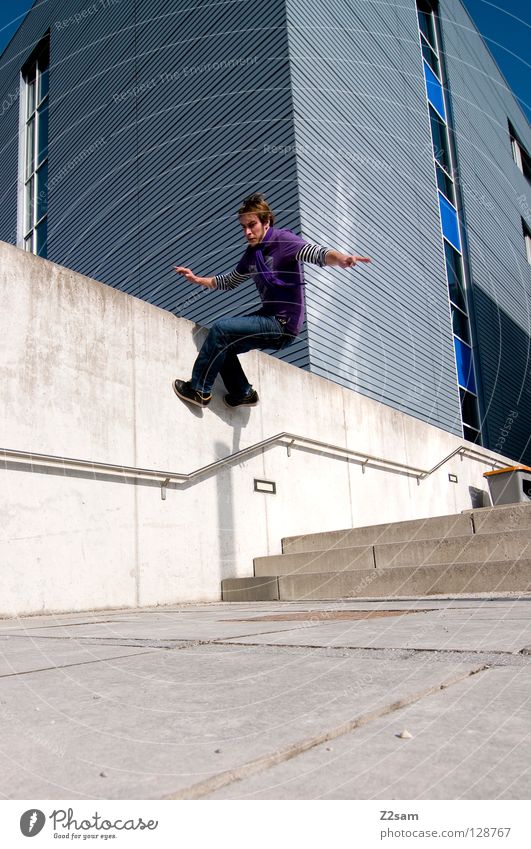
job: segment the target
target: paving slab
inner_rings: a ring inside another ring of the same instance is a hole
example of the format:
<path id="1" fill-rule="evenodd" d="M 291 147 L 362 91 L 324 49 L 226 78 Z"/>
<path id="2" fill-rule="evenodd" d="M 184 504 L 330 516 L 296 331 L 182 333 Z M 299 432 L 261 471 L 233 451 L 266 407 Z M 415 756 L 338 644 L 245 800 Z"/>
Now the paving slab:
<path id="1" fill-rule="evenodd" d="M 0 792 L 3 798 L 158 798 L 183 790 L 227 770 L 237 769 L 248 761 L 294 745 L 363 714 L 382 709 L 394 701 L 410 697 L 457 675 L 468 675 L 476 666 L 457 662 L 434 664 L 409 660 L 385 664 L 376 672 L 371 658 L 333 657 L 313 652 L 281 652 L 253 647 L 199 646 L 193 649 L 159 652 L 103 663 L 0 679 L 0 713 L 3 729 Z"/>
<path id="2" fill-rule="evenodd" d="M 24 674 L 29 672 L 78 664 L 97 663 L 123 657 L 136 655 L 146 650 L 144 646 L 135 647 L 82 644 L 75 640 L 61 640 L 52 642 L 39 638 L 33 639 L 10 637 L 0 637 L 0 678 L 7 676 Z"/>
<path id="3" fill-rule="evenodd" d="M 186 641 L 195 642 L 227 639 L 231 637 L 239 638 L 249 635 L 289 630 L 296 626 L 290 622 L 276 623 L 264 622 L 259 618 L 255 621 L 243 621 L 233 613 L 230 619 L 214 617 L 193 617 L 177 616 L 171 621 L 167 619 L 163 622 L 142 618 L 139 622 L 118 620 L 108 623 L 79 623 L 74 627 L 60 624 L 28 630 L 21 629 L 17 632 L 9 632 L 10 639 L 22 638 L 55 641 L 63 639 L 80 643 L 97 640 L 127 643 L 136 640 L 143 640 L 156 647 L 157 640 L 166 647 L 170 647 L 172 641 L 181 642 Z M 0 630 L 0 639 L 8 635 Z"/>
<path id="4" fill-rule="evenodd" d="M 490 669 L 342 737 L 320 745 L 294 759 L 232 784 L 207 796 L 212 799 L 528 799 L 531 793 L 531 730 L 529 721 L 531 704 L 531 668 L 525 669 Z M 412 739 L 400 739 L 398 735 L 406 728 L 412 735 Z"/>
<path id="5" fill-rule="evenodd" d="M 412 613 L 407 616 L 382 620 L 372 619 L 334 622 L 324 621 L 319 628 L 307 627 L 302 621 L 289 632 L 248 637 L 245 642 L 257 645 L 340 646 L 356 648 L 405 648 L 452 651 L 492 651 L 517 652 L 531 642 L 531 608 L 527 615 L 517 618 L 476 618 L 473 610 L 452 620 L 449 614 L 442 618 L 438 611 Z"/>
<path id="6" fill-rule="evenodd" d="M 9 799 L 99 799 L 204 797 L 255 770 L 267 775 L 271 763 L 291 759 L 296 766 L 306 748 L 317 749 L 322 739 L 344 739 L 362 722 L 354 737 L 389 717 L 403 713 L 414 699 L 423 703 L 455 690 L 470 676 L 480 679 L 487 663 L 503 664 L 508 676 L 498 686 L 500 700 L 494 704 L 493 722 L 505 723 L 511 712 L 518 716 L 519 671 L 531 671 L 531 656 L 520 651 L 531 644 L 531 598 L 487 596 L 466 599 L 426 598 L 298 603 L 202 604 L 170 608 L 25 618 L 0 622 L 0 655 L 6 675 L 0 678 L 0 719 L 2 723 L 0 796 Z M 453 746 L 459 750 L 468 743 L 466 721 L 481 707 L 478 703 L 452 701 L 457 736 Z M 499 786 L 488 781 L 479 786 L 477 798 L 485 798 Z M 511 782 L 516 772 L 495 761 Z M 502 683 L 509 701 L 501 699 Z M 369 641 L 367 650 L 356 648 Z M 523 692 L 530 692 L 527 678 Z"/>

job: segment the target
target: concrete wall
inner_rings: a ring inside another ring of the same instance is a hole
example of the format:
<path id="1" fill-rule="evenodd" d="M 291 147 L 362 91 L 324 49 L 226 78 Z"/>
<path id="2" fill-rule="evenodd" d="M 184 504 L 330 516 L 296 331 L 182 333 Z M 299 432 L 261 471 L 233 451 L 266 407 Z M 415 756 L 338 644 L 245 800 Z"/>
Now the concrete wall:
<path id="1" fill-rule="evenodd" d="M 216 398 L 207 410 L 191 409 L 175 397 L 170 384 L 176 376 L 187 377 L 204 331 L 186 320 L 88 278 L 0 243 L 0 354 L 3 402 L 0 414 L 0 447 L 132 466 L 188 472 L 283 430 L 429 469 L 461 443 L 462 439 L 260 352 L 244 355 L 245 366 L 262 400 L 255 410 L 230 411 L 221 403 L 221 386 L 216 386 Z M 252 575 L 252 557 L 280 552 L 281 536 L 455 512 L 472 506 L 471 488 L 486 489 L 482 474 L 488 467 L 476 461 L 455 459 L 420 485 L 413 479 L 322 454 L 277 446 L 185 488 L 170 485 L 165 501 L 157 484 L 4 461 L 1 473 L 0 615 L 174 603 L 178 601 L 219 599 L 221 578 Z M 254 477 L 276 481 L 276 496 L 253 492 Z M 458 474 L 458 484 L 448 482 L 448 472 Z"/>

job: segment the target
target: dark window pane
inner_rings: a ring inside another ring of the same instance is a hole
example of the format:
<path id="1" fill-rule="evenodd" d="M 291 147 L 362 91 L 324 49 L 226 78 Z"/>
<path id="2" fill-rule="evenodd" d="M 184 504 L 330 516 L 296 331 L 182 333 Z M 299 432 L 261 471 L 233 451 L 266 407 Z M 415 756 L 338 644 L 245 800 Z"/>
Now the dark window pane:
<path id="1" fill-rule="evenodd" d="M 38 110 L 38 160 L 39 163 L 47 157 L 48 149 L 48 100 L 46 100 Z"/>
<path id="2" fill-rule="evenodd" d="M 467 425 L 479 431 L 479 419 L 477 405 L 477 400 L 476 396 L 460 388 L 460 396 L 462 416 L 463 424 Z"/>
<path id="3" fill-rule="evenodd" d="M 38 220 L 47 213 L 48 191 L 48 161 L 45 161 L 37 172 L 37 178 L 36 191 L 37 195 L 36 199 L 37 207 L 36 219 Z"/>
<path id="4" fill-rule="evenodd" d="M 453 306 L 452 311 L 452 321 L 453 333 L 458 336 L 470 345 L 470 336 L 468 318 L 462 311 Z"/>
<path id="5" fill-rule="evenodd" d="M 464 434 L 464 438 L 468 441 L 481 445 L 481 439 L 479 431 L 475 430 L 464 425 L 463 428 Z"/>
<path id="6" fill-rule="evenodd" d="M 466 312 L 466 302 L 464 288 L 462 260 L 460 255 L 448 242 L 444 241 L 447 274 L 450 297 L 451 301 Z"/>
<path id="7" fill-rule="evenodd" d="M 451 178 L 437 163 L 436 165 L 437 181 L 439 190 L 455 205 L 455 196 L 453 180 Z"/>
<path id="8" fill-rule="evenodd" d="M 33 204 L 34 202 L 33 197 L 34 193 L 33 192 L 34 178 L 32 177 L 25 186 L 25 202 L 24 231 L 26 235 L 33 227 L 34 220 L 33 215 Z"/>
<path id="9" fill-rule="evenodd" d="M 432 70 L 440 79 L 441 77 L 440 65 L 438 57 L 434 50 L 422 39 L 421 40 L 423 57 L 428 64 Z"/>
<path id="10" fill-rule="evenodd" d="M 437 114 L 431 105 L 429 108 L 431 125 L 433 147 L 435 159 L 440 162 L 443 167 L 449 172 L 451 172 L 451 167 L 449 149 L 449 143 L 447 129 L 445 124 Z"/>
<path id="11" fill-rule="evenodd" d="M 34 155 L 35 143 L 34 139 L 35 125 L 35 120 L 33 117 L 26 126 L 26 180 L 31 175 L 34 170 Z"/>
<path id="12" fill-rule="evenodd" d="M 27 79 L 27 112 L 26 117 L 29 118 L 35 108 L 35 79 Z"/>
<path id="13" fill-rule="evenodd" d="M 39 64 L 39 93 L 38 102 L 41 102 L 48 93 L 48 67 L 41 67 Z"/>
<path id="14" fill-rule="evenodd" d="M 418 5 L 418 17 L 420 30 L 434 49 L 437 48 L 433 15 L 426 4 L 419 2 Z"/>
<path id="15" fill-rule="evenodd" d="M 47 255 L 47 217 L 36 227 L 36 251 L 37 255 L 45 258 Z"/>

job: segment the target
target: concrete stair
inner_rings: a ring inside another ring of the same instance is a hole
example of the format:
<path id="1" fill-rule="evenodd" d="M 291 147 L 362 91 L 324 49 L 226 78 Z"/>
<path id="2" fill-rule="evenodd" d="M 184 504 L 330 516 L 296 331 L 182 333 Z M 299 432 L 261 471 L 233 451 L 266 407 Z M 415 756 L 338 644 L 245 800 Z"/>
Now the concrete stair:
<path id="1" fill-rule="evenodd" d="M 282 554 L 254 559 L 254 577 L 227 579 L 222 582 L 222 598 L 228 601 L 293 600 L 310 600 L 366 597 L 494 592 L 531 592 L 531 502 L 465 511 L 461 514 L 340 530 L 282 539 Z"/>

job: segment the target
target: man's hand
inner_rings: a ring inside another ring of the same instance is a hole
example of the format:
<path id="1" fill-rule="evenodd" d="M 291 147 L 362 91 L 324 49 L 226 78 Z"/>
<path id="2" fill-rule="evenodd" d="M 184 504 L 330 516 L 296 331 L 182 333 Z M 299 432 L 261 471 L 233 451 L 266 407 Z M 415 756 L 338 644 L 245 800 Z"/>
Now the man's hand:
<path id="1" fill-rule="evenodd" d="M 175 271 L 183 276 L 190 282 L 212 289 L 216 287 L 213 277 L 201 277 L 194 274 L 192 270 L 186 267 L 177 266 L 173 268 Z"/>
<path id="2" fill-rule="evenodd" d="M 353 267 L 359 262 L 365 263 L 369 263 L 372 261 L 370 257 L 365 257 L 354 255 L 344 255 L 340 255 L 339 264 L 341 268 L 348 268 Z"/>
<path id="3" fill-rule="evenodd" d="M 372 261 L 370 257 L 364 257 L 356 255 L 348 255 L 335 250 L 328 250 L 326 257 L 326 265 L 334 266 L 338 266 L 342 268 L 347 268 L 354 267 L 358 262 L 369 263 Z"/>

